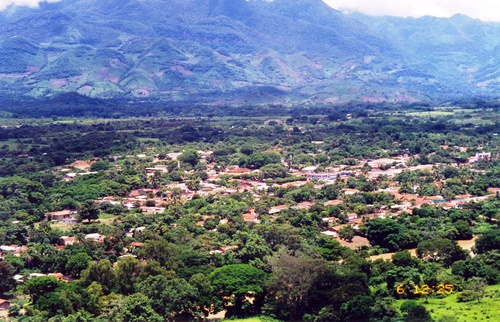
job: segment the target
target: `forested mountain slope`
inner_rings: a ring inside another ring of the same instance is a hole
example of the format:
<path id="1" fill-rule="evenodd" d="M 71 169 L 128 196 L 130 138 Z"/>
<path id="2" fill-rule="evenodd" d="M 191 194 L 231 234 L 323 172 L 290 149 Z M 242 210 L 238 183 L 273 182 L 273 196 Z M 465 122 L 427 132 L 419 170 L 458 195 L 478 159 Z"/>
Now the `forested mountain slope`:
<path id="1" fill-rule="evenodd" d="M 498 94 L 498 44 L 500 25 L 457 16 L 450 19 L 425 18 L 419 19 L 373 18 L 345 15 L 329 7 L 320 0 L 275 1 L 253 0 L 152 0 L 148 1 L 132 0 L 67 0 L 57 3 L 44 3 L 37 9 L 13 7 L 0 13 L 0 90 L 3 95 L 22 95 L 40 97 L 71 91 L 95 97 L 144 97 L 151 99 L 241 104 L 307 102 L 341 102 L 351 100 L 378 101 L 412 101 L 436 97 L 477 96 L 493 96 Z"/>

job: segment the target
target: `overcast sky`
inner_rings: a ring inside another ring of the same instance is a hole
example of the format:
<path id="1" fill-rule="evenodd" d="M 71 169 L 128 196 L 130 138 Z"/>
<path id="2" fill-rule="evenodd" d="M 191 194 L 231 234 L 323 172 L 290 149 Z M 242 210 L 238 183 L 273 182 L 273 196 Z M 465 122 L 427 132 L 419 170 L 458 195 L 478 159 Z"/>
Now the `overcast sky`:
<path id="1" fill-rule="evenodd" d="M 369 15 L 385 15 L 410 17 L 420 17 L 426 15 L 441 17 L 450 17 L 458 13 L 462 14 L 485 21 L 493 21 L 500 22 L 500 0 L 322 0 L 339 11 L 354 11 Z"/>

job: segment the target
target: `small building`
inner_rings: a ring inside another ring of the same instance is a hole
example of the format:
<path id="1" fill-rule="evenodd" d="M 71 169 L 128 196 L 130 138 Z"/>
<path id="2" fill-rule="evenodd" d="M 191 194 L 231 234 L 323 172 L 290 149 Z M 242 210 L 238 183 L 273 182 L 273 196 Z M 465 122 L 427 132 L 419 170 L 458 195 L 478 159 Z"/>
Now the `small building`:
<path id="1" fill-rule="evenodd" d="M 411 203 L 402 203 L 404 204 L 397 205 L 393 205 L 390 207 L 392 210 L 399 211 L 404 211 L 408 210 L 412 207 Z"/>
<path id="2" fill-rule="evenodd" d="M 286 205 L 282 205 L 278 206 L 272 207 L 269 209 L 269 214 L 274 214 L 279 213 L 284 210 L 288 208 L 288 206 Z"/>
<path id="3" fill-rule="evenodd" d="M 355 213 L 351 213 L 347 215 L 347 219 L 350 221 L 357 219 L 358 219 L 358 215 Z"/>
<path id="4" fill-rule="evenodd" d="M 258 219 L 258 215 L 255 213 L 255 209 L 250 209 L 249 211 L 243 214 L 242 215 L 243 220 L 246 222 L 251 222 L 258 223 L 262 222 Z"/>
<path id="5" fill-rule="evenodd" d="M 223 254 L 227 253 L 227 251 L 238 249 L 238 245 L 230 245 L 232 246 L 227 246 L 221 247 L 215 250 L 210 251 L 209 254 Z"/>
<path id="6" fill-rule="evenodd" d="M 144 246 L 144 243 L 140 242 L 133 242 L 129 245 L 133 248 L 140 248 Z"/>
<path id="7" fill-rule="evenodd" d="M 141 227 L 131 228 L 127 234 L 125 235 L 128 237 L 132 238 L 136 232 L 141 232 L 145 231 L 146 227 L 142 226 Z"/>
<path id="8" fill-rule="evenodd" d="M 54 212 L 47 213 L 46 216 L 47 219 L 51 218 L 53 220 L 60 221 L 64 219 L 69 218 L 77 214 L 77 211 L 73 210 L 65 209 L 67 210 L 63 210 Z"/>
<path id="9" fill-rule="evenodd" d="M 0 248 L 0 253 L 13 253 L 20 250 L 21 248 L 20 246 L 14 245 L 1 245 Z"/>
<path id="10" fill-rule="evenodd" d="M 305 173 L 310 174 L 314 172 L 317 168 L 317 166 L 307 166 L 309 167 L 305 167 L 301 169 L 302 173 Z"/>
<path id="11" fill-rule="evenodd" d="M 293 209 L 310 209 L 314 204 L 313 202 L 309 201 L 306 201 L 299 203 L 291 208 Z"/>
<path id="12" fill-rule="evenodd" d="M 338 173 L 305 173 L 305 177 L 309 180 L 315 179 L 318 180 L 327 180 L 331 181 L 336 179 L 338 175 Z"/>
<path id="13" fill-rule="evenodd" d="M 12 303 L 8 300 L 4 299 L 0 299 L 0 311 L 4 311 L 8 310 L 11 304 Z"/>
<path id="14" fill-rule="evenodd" d="M 162 207 L 148 207 L 144 206 L 139 208 L 144 212 L 142 213 L 155 215 L 157 214 L 160 214 L 164 212 L 166 208 Z"/>
<path id="15" fill-rule="evenodd" d="M 146 173 L 149 177 L 150 176 L 154 175 L 155 172 L 158 172 L 162 174 L 168 172 L 168 169 L 166 165 L 158 165 L 154 167 L 151 167 L 145 168 Z"/>
<path id="16" fill-rule="evenodd" d="M 334 228 L 332 227 L 325 231 L 321 232 L 321 234 L 333 237 L 335 238 L 338 237 L 338 231 Z"/>
<path id="17" fill-rule="evenodd" d="M 104 236 L 103 236 L 98 233 L 92 233 L 94 234 L 89 234 L 85 235 L 85 239 L 90 239 L 97 242 L 103 242 L 104 240 Z"/>
<path id="18" fill-rule="evenodd" d="M 75 237 L 63 236 L 61 238 L 62 241 L 64 246 L 71 245 L 72 245 L 76 242 L 76 238 Z"/>

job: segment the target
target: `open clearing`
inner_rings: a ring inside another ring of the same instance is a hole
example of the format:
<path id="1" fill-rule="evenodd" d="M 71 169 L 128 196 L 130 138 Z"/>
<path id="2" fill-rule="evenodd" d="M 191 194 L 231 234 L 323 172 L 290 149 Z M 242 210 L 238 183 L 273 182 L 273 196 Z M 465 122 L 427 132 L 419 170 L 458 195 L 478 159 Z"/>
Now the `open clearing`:
<path id="1" fill-rule="evenodd" d="M 470 252 L 472 247 L 475 245 L 475 242 L 478 237 L 479 236 L 473 236 L 475 237 L 469 240 L 461 240 L 457 241 L 458 245 L 462 247 L 464 249 L 469 251 Z M 390 253 L 386 253 L 377 255 L 375 255 L 368 257 L 368 259 L 374 261 L 378 259 L 389 260 L 391 260 L 392 256 L 396 253 L 394 252 Z M 412 256 L 416 257 L 416 248 L 412 249 L 409 249 L 410 252 Z"/>
<path id="2" fill-rule="evenodd" d="M 443 298 L 429 298 L 422 297 L 417 300 L 419 304 L 424 305 L 430 313 L 432 318 L 437 321 L 444 316 L 455 316 L 457 322 L 482 321 L 499 321 L 500 313 L 500 285 L 495 285 L 493 286 L 488 286 L 485 295 L 480 304 L 475 301 L 461 303 L 457 302 L 457 296 L 460 292 L 455 292 L 450 295 Z M 398 300 L 398 305 L 402 304 L 405 300 Z"/>

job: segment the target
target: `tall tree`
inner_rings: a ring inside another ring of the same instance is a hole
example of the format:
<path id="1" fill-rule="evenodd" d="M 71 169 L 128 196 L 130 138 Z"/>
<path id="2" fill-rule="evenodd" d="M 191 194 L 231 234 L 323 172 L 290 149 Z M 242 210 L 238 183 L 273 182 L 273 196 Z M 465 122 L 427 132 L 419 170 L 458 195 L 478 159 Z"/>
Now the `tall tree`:
<path id="1" fill-rule="evenodd" d="M 2 294 L 11 290 L 15 287 L 16 284 L 13 278 L 14 274 L 14 272 L 12 266 L 6 261 L 0 261 L 0 294 Z"/>
<path id="2" fill-rule="evenodd" d="M 88 200 L 84 201 L 81 207 L 78 212 L 78 221 L 88 220 L 89 223 L 91 220 L 95 220 L 99 218 L 100 210 L 97 204 L 92 200 Z"/>
<path id="3" fill-rule="evenodd" d="M 287 253 L 286 249 L 280 249 L 277 253 L 268 260 L 272 270 L 267 287 L 270 293 L 268 303 L 270 310 L 280 318 L 296 320 L 302 318 L 305 312 L 305 308 L 308 294 L 315 280 L 320 274 L 326 270 L 326 266 L 324 261 L 320 259 L 315 259 L 305 256 L 293 256 Z"/>
<path id="4" fill-rule="evenodd" d="M 265 284 L 267 279 L 267 275 L 264 271 L 247 264 L 235 264 L 224 266 L 216 269 L 208 276 L 211 281 L 213 293 L 217 296 L 218 300 L 215 306 L 217 311 L 224 309 L 227 310 L 226 317 L 237 316 L 241 316 L 258 313 L 262 304 L 262 298 Z"/>
<path id="5" fill-rule="evenodd" d="M 349 242 L 352 242 L 352 240 L 354 237 L 354 230 L 351 225 L 344 225 L 339 231 L 339 236 L 340 238 Z"/>
<path id="6" fill-rule="evenodd" d="M 147 296 L 151 299 L 153 309 L 159 314 L 164 317 L 169 321 L 186 321 L 201 318 L 199 310 L 198 297 L 198 292 L 196 288 L 189 284 L 186 280 L 179 278 L 168 278 L 162 275 L 158 275 L 149 277 L 138 285 L 138 290 Z"/>

